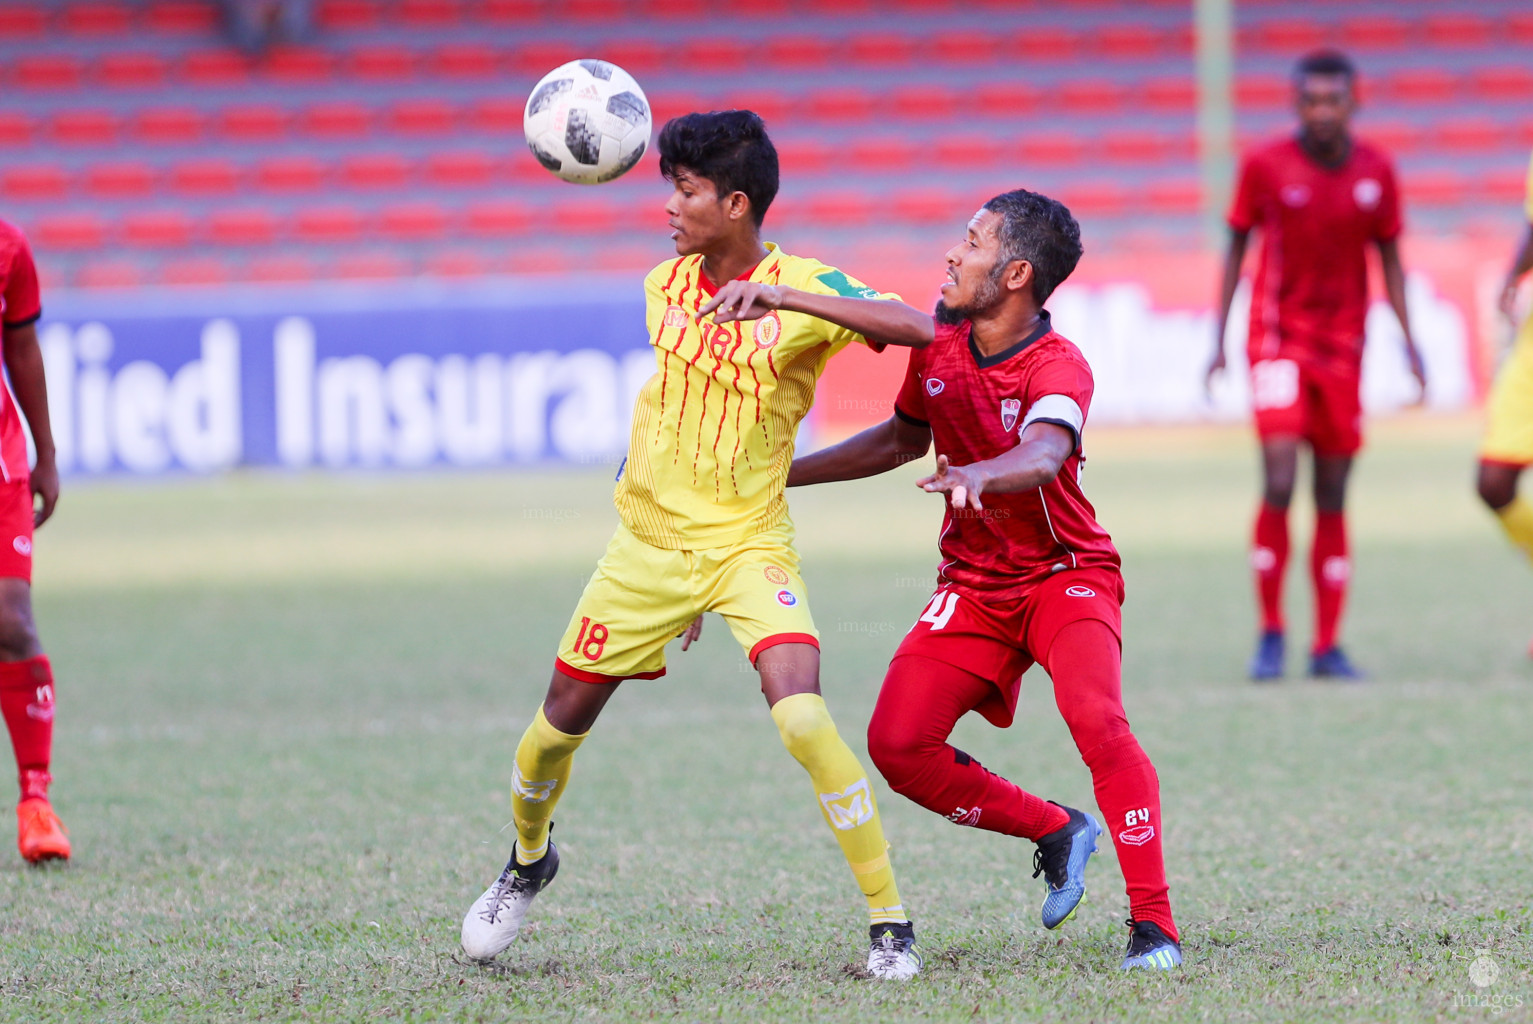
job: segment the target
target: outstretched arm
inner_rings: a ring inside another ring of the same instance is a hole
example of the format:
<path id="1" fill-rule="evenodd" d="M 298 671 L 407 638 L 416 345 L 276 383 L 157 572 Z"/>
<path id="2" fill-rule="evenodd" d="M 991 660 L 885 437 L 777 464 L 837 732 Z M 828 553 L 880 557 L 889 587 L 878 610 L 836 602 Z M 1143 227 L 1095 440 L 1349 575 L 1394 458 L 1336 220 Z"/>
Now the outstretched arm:
<path id="1" fill-rule="evenodd" d="M 1076 436 L 1072 430 L 1051 422 L 1037 421 L 1027 427 L 1018 445 L 1001 456 L 962 467 L 952 466 L 945 455 L 939 454 L 936 473 L 916 482 L 918 486 L 929 492 L 946 492 L 954 508 L 984 509 L 980 499 L 982 493 L 1011 493 L 1035 489 L 1052 481 L 1076 447 Z"/>
<path id="2" fill-rule="evenodd" d="M 1396 238 L 1378 242 L 1387 298 L 1399 321 L 1403 332 L 1405 353 L 1411 372 L 1418 384 L 1421 399 L 1424 400 L 1427 384 L 1423 361 L 1413 339 L 1406 303 L 1405 279 Z"/>
<path id="3" fill-rule="evenodd" d="M 914 424 L 897 415 L 844 441 L 814 453 L 793 459 L 786 486 L 797 486 L 859 478 L 880 474 L 925 455 L 931 445 L 931 432 L 929 426 Z"/>
<path id="4" fill-rule="evenodd" d="M 786 286 L 736 280 L 725 283 L 697 315 L 699 319 L 710 314 L 716 324 L 758 319 L 775 309 L 804 313 L 856 332 L 872 343 L 920 348 L 930 343 L 935 335 L 932 317 L 898 300 L 855 298 L 814 293 Z"/>
<path id="5" fill-rule="evenodd" d="M 1227 322 L 1234 295 L 1239 283 L 1241 270 L 1249 236 L 1247 231 L 1232 230 L 1225 260 L 1216 316 L 1214 350 L 1205 377 L 1205 388 L 1211 390 L 1213 381 L 1226 367 L 1225 338 Z"/>

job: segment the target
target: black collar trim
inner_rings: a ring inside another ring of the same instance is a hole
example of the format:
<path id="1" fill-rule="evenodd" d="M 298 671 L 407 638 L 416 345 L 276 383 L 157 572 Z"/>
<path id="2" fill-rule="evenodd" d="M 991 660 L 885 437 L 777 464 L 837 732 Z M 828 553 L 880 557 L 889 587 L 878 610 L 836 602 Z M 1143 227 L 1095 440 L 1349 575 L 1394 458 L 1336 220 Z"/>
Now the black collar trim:
<path id="1" fill-rule="evenodd" d="M 993 355 L 983 355 L 978 349 L 973 338 L 972 325 L 968 340 L 969 349 L 978 367 L 984 369 L 997 365 L 1013 357 L 1053 331 L 1050 315 L 1046 310 L 1039 310 L 1039 323 L 1036 329 L 1020 342 L 1011 347 Z"/>

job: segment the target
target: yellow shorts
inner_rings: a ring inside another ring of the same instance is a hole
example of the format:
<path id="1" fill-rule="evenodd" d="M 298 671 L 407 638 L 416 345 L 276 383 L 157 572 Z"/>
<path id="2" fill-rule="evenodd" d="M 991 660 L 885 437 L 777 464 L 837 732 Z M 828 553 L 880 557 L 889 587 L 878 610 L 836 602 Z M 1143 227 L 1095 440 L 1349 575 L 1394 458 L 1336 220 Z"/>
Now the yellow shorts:
<path id="1" fill-rule="evenodd" d="M 1480 451 L 1481 461 L 1522 467 L 1533 464 L 1533 316 L 1522 325 L 1514 348 L 1497 374 L 1487 406 L 1487 425 Z"/>
<path id="2" fill-rule="evenodd" d="M 641 541 L 620 525 L 586 587 L 558 648 L 558 670 L 587 682 L 609 682 L 635 678 L 652 679 L 665 674 L 665 645 L 684 631 L 697 615 L 708 610 L 721 614 L 753 665 L 759 652 L 780 643 L 819 644 L 798 566 L 792 524 L 788 522 L 729 547 L 699 550 L 664 550 Z"/>

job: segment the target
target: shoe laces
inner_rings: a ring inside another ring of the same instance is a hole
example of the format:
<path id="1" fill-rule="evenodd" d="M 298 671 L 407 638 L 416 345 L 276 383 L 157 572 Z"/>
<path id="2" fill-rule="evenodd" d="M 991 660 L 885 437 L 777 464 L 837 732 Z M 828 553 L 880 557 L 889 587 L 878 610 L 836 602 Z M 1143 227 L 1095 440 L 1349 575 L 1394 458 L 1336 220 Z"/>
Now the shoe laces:
<path id="1" fill-rule="evenodd" d="M 1057 889 L 1062 887 L 1067 879 L 1068 859 L 1070 844 L 1067 840 L 1045 845 L 1041 842 L 1034 851 L 1033 860 L 1033 879 L 1043 875 L 1047 884 L 1052 888 Z"/>
<path id="2" fill-rule="evenodd" d="M 1149 921 L 1138 921 L 1131 918 L 1125 920 L 1125 924 L 1130 927 L 1131 931 L 1128 946 L 1127 955 L 1132 956 L 1140 955 L 1153 949 L 1161 944 L 1164 935 L 1154 923 Z"/>
<path id="3" fill-rule="evenodd" d="M 536 885 L 535 881 L 525 878 L 513 870 L 508 869 L 498 880 L 487 901 L 487 905 L 480 915 L 488 924 L 494 924 L 502 912 L 506 910 L 512 900 Z"/>
<path id="4" fill-rule="evenodd" d="M 895 937 L 892 931 L 886 931 L 874 941 L 871 950 L 870 967 L 876 970 L 892 970 L 898 967 L 904 951 L 904 943 Z"/>

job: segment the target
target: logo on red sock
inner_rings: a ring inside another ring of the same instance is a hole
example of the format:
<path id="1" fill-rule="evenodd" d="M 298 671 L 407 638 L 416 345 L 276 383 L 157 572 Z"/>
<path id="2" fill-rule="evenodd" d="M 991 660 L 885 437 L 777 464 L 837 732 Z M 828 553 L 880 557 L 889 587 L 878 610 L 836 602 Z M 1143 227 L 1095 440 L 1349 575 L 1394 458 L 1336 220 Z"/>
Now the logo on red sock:
<path id="1" fill-rule="evenodd" d="M 52 685 L 44 684 L 37 688 L 34 702 L 28 704 L 26 710 L 28 717 L 38 721 L 51 722 L 54 717 L 54 699 Z"/>
<path id="2" fill-rule="evenodd" d="M 1125 829 L 1118 834 L 1118 839 L 1128 845 L 1141 846 L 1151 841 L 1155 835 L 1155 827 L 1150 823 L 1150 813 L 1147 807 L 1128 811 L 1125 816 Z"/>
<path id="3" fill-rule="evenodd" d="M 956 824 L 973 827 L 978 827 L 982 809 L 977 807 L 969 809 L 959 807 L 945 817 Z"/>

